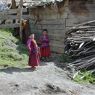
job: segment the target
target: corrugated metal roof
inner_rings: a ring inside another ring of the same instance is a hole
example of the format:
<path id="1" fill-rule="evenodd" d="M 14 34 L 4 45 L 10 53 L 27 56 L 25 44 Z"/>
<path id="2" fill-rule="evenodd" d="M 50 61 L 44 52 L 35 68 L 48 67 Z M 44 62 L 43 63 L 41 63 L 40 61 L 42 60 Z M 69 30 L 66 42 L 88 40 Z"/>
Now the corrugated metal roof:
<path id="1" fill-rule="evenodd" d="M 35 3 L 38 2 L 36 3 L 41 2 L 52 2 L 59 1 L 63 1 L 61 0 L 24 0 L 22 1 L 27 3 L 28 2 L 33 2 Z M 11 2 L 12 0 L 0 0 L 2 2 L 12 3 Z M 19 0 L 15 0 L 17 3 L 21 1 Z"/>
<path id="2" fill-rule="evenodd" d="M 32 6 L 45 5 L 46 3 L 58 1 L 64 1 L 62 0 L 23 0 L 23 5 L 29 7 L 30 6 L 31 7 Z M 7 4 L 11 3 L 12 0 L 0 0 L 0 5 L 2 2 Z M 21 0 L 15 0 L 17 5 L 18 7 L 18 5 L 20 1 Z"/>
<path id="3" fill-rule="evenodd" d="M 23 2 L 40 2 L 38 1 L 42 2 L 44 0 L 23 0 Z M 11 2 L 12 0 L 0 0 L 0 2 L 12 3 Z M 19 0 L 15 0 L 17 3 L 21 1 Z"/>

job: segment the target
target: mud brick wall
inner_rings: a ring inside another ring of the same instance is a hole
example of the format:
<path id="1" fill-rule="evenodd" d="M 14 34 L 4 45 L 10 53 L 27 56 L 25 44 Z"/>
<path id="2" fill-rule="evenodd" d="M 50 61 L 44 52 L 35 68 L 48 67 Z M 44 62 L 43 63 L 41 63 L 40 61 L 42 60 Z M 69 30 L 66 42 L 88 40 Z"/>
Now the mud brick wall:
<path id="1" fill-rule="evenodd" d="M 86 0 L 86 2 L 83 1 L 85 0 L 65 0 L 65 2 L 62 2 L 58 5 L 58 9 L 55 5 L 55 7 L 47 6 L 45 8 L 43 7 L 32 8 L 30 12 L 31 16 L 30 24 L 31 28 L 31 32 L 34 33 L 35 33 L 39 36 L 36 37 L 39 38 L 40 33 L 41 35 L 42 29 L 46 28 L 48 31 L 50 39 L 50 43 L 52 51 L 60 53 L 63 53 L 64 51 L 64 39 L 66 31 L 74 26 L 78 24 L 80 24 L 87 21 L 94 20 L 95 18 L 95 0 Z"/>

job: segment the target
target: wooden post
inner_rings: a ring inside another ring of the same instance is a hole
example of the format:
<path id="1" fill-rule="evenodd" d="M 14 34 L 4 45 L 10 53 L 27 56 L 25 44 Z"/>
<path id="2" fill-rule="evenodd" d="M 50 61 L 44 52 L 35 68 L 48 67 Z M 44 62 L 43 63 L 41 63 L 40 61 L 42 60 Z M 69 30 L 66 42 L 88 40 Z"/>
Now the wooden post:
<path id="1" fill-rule="evenodd" d="M 16 1 L 15 0 L 11 0 L 12 4 L 11 8 L 14 9 L 16 9 Z"/>
<path id="2" fill-rule="evenodd" d="M 20 0 L 20 6 L 19 4 L 20 14 L 20 38 L 22 42 L 22 12 L 23 4 L 23 0 Z"/>

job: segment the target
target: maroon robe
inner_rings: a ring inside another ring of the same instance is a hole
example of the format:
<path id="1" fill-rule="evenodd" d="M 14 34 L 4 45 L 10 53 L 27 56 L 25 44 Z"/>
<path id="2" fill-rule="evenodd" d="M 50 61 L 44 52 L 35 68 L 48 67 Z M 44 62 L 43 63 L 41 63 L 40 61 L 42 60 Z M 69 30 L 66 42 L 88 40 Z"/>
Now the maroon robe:
<path id="1" fill-rule="evenodd" d="M 37 45 L 35 40 L 30 40 L 30 42 L 28 41 L 29 46 L 30 44 L 29 51 L 29 63 L 28 61 L 29 66 L 32 66 L 30 67 L 35 68 L 35 66 L 38 66 L 40 62 L 39 49 Z"/>

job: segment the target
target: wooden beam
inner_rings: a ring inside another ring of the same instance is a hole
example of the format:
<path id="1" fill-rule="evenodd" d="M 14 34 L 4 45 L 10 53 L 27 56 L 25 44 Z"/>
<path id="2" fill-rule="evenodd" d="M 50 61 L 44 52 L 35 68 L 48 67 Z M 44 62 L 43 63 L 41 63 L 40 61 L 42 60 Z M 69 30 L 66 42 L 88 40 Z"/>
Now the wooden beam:
<path id="1" fill-rule="evenodd" d="M 13 9 L 5 10 L 1 12 L 0 11 L 0 16 L 3 15 L 14 14 L 18 14 L 16 13 L 20 12 L 19 8 L 17 9 Z M 22 8 L 22 13 L 27 12 L 27 8 Z"/>
<path id="2" fill-rule="evenodd" d="M 16 19 L 20 19 L 20 16 L 14 15 L 5 15 L 1 17 L 0 16 L 0 20 L 4 20 L 11 19 L 11 20 Z M 31 17 L 28 15 L 22 15 L 22 19 L 29 19 Z"/>
<path id="3" fill-rule="evenodd" d="M 2 24 L 1 26 L 0 24 L 0 28 L 14 28 L 19 27 L 19 24 Z"/>
<path id="4" fill-rule="evenodd" d="M 12 9 L 16 9 L 16 1 L 15 0 L 11 0 L 12 6 L 11 7 Z"/>

